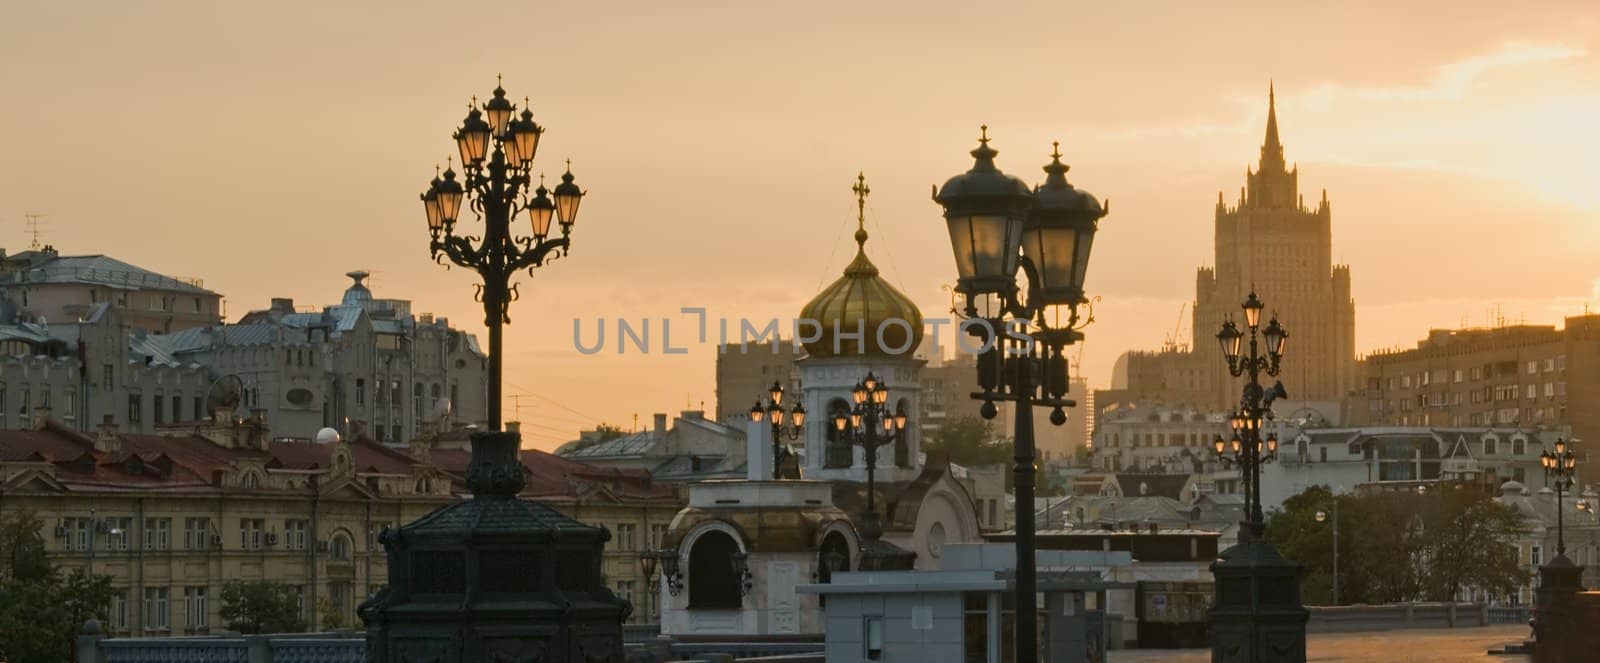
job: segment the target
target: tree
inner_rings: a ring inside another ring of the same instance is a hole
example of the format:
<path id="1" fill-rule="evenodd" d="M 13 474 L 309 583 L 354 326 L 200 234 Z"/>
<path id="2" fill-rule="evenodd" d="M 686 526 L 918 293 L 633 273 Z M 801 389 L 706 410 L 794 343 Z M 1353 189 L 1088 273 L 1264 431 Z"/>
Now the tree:
<path id="1" fill-rule="evenodd" d="M 317 608 L 321 628 L 326 631 L 335 631 L 350 628 L 350 621 L 341 609 L 337 607 L 330 598 L 324 597 L 319 600 Z"/>
<path id="2" fill-rule="evenodd" d="M 93 617 L 103 620 L 112 595 L 109 576 L 87 576 L 81 569 L 65 574 L 49 565 L 43 555 L 42 523 L 33 513 L 24 511 L 0 519 L 0 649 L 13 661 L 53 661 L 71 659 L 74 639 L 84 622 Z"/>
<path id="3" fill-rule="evenodd" d="M 0 580 L 18 579 L 23 580 L 39 579 L 49 574 L 50 568 L 45 552 L 45 542 L 42 534 L 43 524 L 31 510 L 21 510 L 8 515 L 0 514 Z"/>
<path id="4" fill-rule="evenodd" d="M 928 451 L 941 451 L 947 453 L 951 462 L 964 466 L 978 467 L 1011 462 L 1013 453 L 1009 440 L 996 438 L 993 434 L 991 425 L 985 420 L 970 415 L 946 421 L 924 448 Z"/>
<path id="5" fill-rule="evenodd" d="M 1441 494 L 1418 495 L 1407 492 L 1333 496 L 1326 487 L 1316 486 L 1286 500 L 1282 509 L 1273 514 L 1265 534 L 1284 556 L 1305 565 L 1302 594 L 1308 605 L 1331 603 L 1332 567 L 1332 517 L 1317 523 L 1316 511 L 1331 512 L 1334 498 L 1338 500 L 1340 602 L 1381 604 L 1421 600 L 1450 600 L 1468 588 L 1497 593 L 1513 591 L 1528 579 L 1517 566 L 1511 545 L 1521 528 L 1515 511 L 1494 502 L 1486 493 L 1470 488 L 1448 488 Z"/>
<path id="6" fill-rule="evenodd" d="M 269 581 L 235 581 L 228 582 L 222 587 L 220 615 L 229 629 L 247 634 L 300 632 L 306 630 L 306 624 L 301 615 L 299 592 L 294 588 L 285 584 Z"/>
<path id="7" fill-rule="evenodd" d="M 1523 529 L 1520 517 L 1513 508 L 1494 502 L 1484 491 L 1463 487 L 1456 487 L 1420 497 L 1423 503 L 1416 534 L 1420 585 L 1425 599 L 1433 601 L 1450 601 L 1468 589 L 1483 590 L 1492 595 L 1502 595 L 1515 591 L 1530 578 L 1519 566 L 1513 541 Z"/>

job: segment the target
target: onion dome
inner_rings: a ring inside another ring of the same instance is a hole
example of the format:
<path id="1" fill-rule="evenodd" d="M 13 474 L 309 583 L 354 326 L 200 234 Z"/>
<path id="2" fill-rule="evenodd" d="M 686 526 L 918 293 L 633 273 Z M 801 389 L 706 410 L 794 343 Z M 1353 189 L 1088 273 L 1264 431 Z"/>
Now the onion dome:
<path id="1" fill-rule="evenodd" d="M 910 356 L 919 345 L 923 334 L 923 315 L 909 298 L 881 277 L 878 269 L 865 254 L 864 247 L 868 235 L 864 228 L 864 207 L 866 196 L 870 193 L 863 176 L 859 175 L 854 189 L 858 199 L 858 228 L 855 234 L 858 252 L 841 277 L 820 292 L 801 309 L 802 332 L 813 332 L 820 328 L 817 339 L 803 344 L 811 357 L 871 355 L 876 356 Z"/>

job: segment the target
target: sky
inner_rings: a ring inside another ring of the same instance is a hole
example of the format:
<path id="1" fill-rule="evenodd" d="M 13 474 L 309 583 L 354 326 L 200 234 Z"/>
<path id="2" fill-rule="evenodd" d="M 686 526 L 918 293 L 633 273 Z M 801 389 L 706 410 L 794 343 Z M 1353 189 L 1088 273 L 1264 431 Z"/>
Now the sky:
<path id="1" fill-rule="evenodd" d="M 851 259 L 857 172 L 868 177 L 868 255 L 930 317 L 948 310 L 955 266 L 931 186 L 969 168 L 979 124 L 988 124 L 1001 169 L 1036 183 L 1057 139 L 1075 185 L 1112 204 L 1097 239 L 1087 289 L 1101 298 L 1082 350 L 1081 373 L 1102 387 L 1121 352 L 1186 340 L 1196 267 L 1211 263 L 1211 217 L 1218 191 L 1232 203 L 1261 145 L 1269 80 L 1276 86 L 1281 136 L 1309 200 L 1326 190 L 1332 203 L 1335 259 L 1352 267 L 1359 352 L 1414 345 L 1430 328 L 1518 321 L 1551 324 L 1600 304 L 1600 8 L 1593 2 L 1498 2 L 1200 3 L 708 2 L 471 3 L 285 1 L 272 3 L 150 2 L 10 2 L 0 12 L 0 247 L 16 252 L 31 242 L 23 215 L 44 213 L 43 240 L 70 254 L 104 253 L 170 275 L 197 277 L 225 296 L 230 319 L 284 296 L 312 306 L 336 303 L 353 268 L 373 271 L 373 290 L 481 333 L 471 273 L 431 263 L 419 193 L 455 147 L 450 137 L 472 96 L 486 97 L 500 74 L 512 98 L 528 97 L 544 134 L 536 168 L 555 177 L 567 157 L 587 193 L 569 256 L 522 278 L 506 346 L 507 394 L 527 394 L 505 414 L 523 421 L 526 442 L 548 449 L 601 420 L 628 428 L 655 413 L 714 406 L 714 346 L 697 342 L 693 307 L 715 320 L 790 318 Z M 576 319 L 589 342 L 598 320 L 654 321 L 651 353 L 578 352 L 572 338 Z M 671 319 L 675 355 L 661 352 L 661 319 Z"/>

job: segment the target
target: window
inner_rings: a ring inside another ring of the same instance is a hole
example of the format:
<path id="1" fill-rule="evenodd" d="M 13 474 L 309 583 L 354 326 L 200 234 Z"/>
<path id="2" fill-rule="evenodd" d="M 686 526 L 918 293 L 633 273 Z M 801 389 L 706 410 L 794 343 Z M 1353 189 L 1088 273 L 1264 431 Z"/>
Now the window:
<path id="1" fill-rule="evenodd" d="M 129 610 L 129 602 L 128 589 L 113 589 L 108 609 L 108 619 L 113 632 L 128 630 Z"/>
<path id="2" fill-rule="evenodd" d="M 1532 566 L 1537 567 L 1542 564 L 1542 546 L 1535 544 L 1530 546 L 1530 559 Z"/>
<path id="3" fill-rule="evenodd" d="M 1533 374 L 1537 374 L 1538 370 L 1538 361 L 1527 361 L 1527 373 L 1531 375 Z"/>
<path id="4" fill-rule="evenodd" d="M 143 549 L 149 551 L 163 551 L 170 550 L 170 540 L 171 518 L 145 518 L 142 529 L 143 537 Z"/>
<path id="5" fill-rule="evenodd" d="M 200 298 L 196 297 L 197 298 L 193 298 L 192 307 L 192 312 L 197 314 L 202 312 L 202 303 Z"/>
<path id="6" fill-rule="evenodd" d="M 19 405 L 18 414 L 21 418 L 23 422 L 27 422 L 30 408 L 30 394 L 29 387 L 25 385 L 19 389 Z"/>
<path id="7" fill-rule="evenodd" d="M 1525 446 L 1526 442 L 1524 439 L 1519 438 L 1513 440 L 1513 455 L 1524 455 L 1526 450 Z"/>
<path id="8" fill-rule="evenodd" d="M 330 553 L 333 560 L 347 561 L 351 559 L 352 550 L 351 541 L 347 535 L 341 533 L 335 535 L 332 539 L 330 546 Z"/>
<path id="9" fill-rule="evenodd" d="M 1525 482 L 1525 472 L 1523 467 L 1513 468 L 1513 480 L 1520 483 Z"/>
<path id="10" fill-rule="evenodd" d="M 62 526 L 66 529 L 67 537 L 64 547 L 68 551 L 88 551 L 92 538 L 93 526 L 89 518 L 67 518 L 62 521 Z"/>
<path id="11" fill-rule="evenodd" d="M 618 581 L 616 584 L 616 594 L 621 598 L 631 603 L 633 599 L 633 593 L 632 588 L 634 583 L 630 580 Z"/>
<path id="12" fill-rule="evenodd" d="M 391 382 L 390 397 L 390 403 L 391 403 L 397 406 L 403 403 L 402 392 L 402 386 L 400 381 L 396 380 Z"/>
<path id="13" fill-rule="evenodd" d="M 1559 354 L 1555 359 L 1556 370 L 1561 371 L 1566 371 L 1566 354 Z"/>
<path id="14" fill-rule="evenodd" d="M 1556 370 L 1555 358 L 1548 358 L 1543 360 L 1543 372 L 1552 372 Z"/>
<path id="15" fill-rule="evenodd" d="M 650 547 L 653 549 L 660 549 L 667 530 L 667 526 L 663 524 L 652 524 L 650 527 Z"/>
<path id="16" fill-rule="evenodd" d="M 1527 399 L 1533 399 L 1537 397 L 1537 385 L 1533 384 L 1530 384 L 1526 386 L 1525 394 Z"/>
<path id="17" fill-rule="evenodd" d="M 334 609 L 338 614 L 347 618 L 350 614 L 353 599 L 352 582 L 329 582 L 329 599 Z"/>
<path id="18" fill-rule="evenodd" d="M 142 422 L 142 395 L 135 393 L 128 394 L 128 422 L 131 424 L 137 424 Z"/>
<path id="19" fill-rule="evenodd" d="M 617 550 L 630 551 L 635 549 L 635 537 L 637 526 L 633 524 L 617 524 Z"/>
<path id="20" fill-rule="evenodd" d="M 210 523 L 208 518 L 198 518 L 193 517 L 185 519 L 184 548 L 188 550 L 204 550 L 210 548 Z"/>
<path id="21" fill-rule="evenodd" d="M 129 517 L 115 517 L 104 519 L 106 530 L 108 550 L 124 551 L 129 550 L 133 520 Z"/>
<path id="22" fill-rule="evenodd" d="M 690 551 L 688 580 L 689 604 L 690 609 L 723 609 L 736 610 L 742 607 L 742 580 L 734 576 L 731 560 L 740 549 L 732 537 L 722 531 L 710 531 L 698 537 Z"/>
<path id="23" fill-rule="evenodd" d="M 255 518 L 251 519 L 241 519 L 239 528 L 240 536 L 240 547 L 245 550 L 257 550 L 262 547 L 265 524 L 264 519 Z"/>
<path id="24" fill-rule="evenodd" d="M 1464 374 L 1463 370 L 1459 369 L 1455 369 L 1453 372 L 1453 383 L 1459 383 L 1463 382 L 1464 378 Z"/>
<path id="25" fill-rule="evenodd" d="M 175 395 L 171 397 L 171 404 L 172 422 L 176 423 L 182 420 L 182 401 L 181 396 Z"/>
<path id="26" fill-rule="evenodd" d="M 881 660 L 884 647 L 884 632 L 883 617 L 879 615 L 865 616 L 863 637 L 865 657 L 869 660 Z"/>
<path id="27" fill-rule="evenodd" d="M 1319 450 L 1320 462 L 1324 462 L 1324 463 L 1328 461 L 1327 452 L 1327 447 L 1320 447 Z"/>
<path id="28" fill-rule="evenodd" d="M 146 630 L 166 630 L 170 628 L 169 623 L 170 614 L 169 603 L 169 590 L 165 588 L 146 588 L 144 592 L 143 619 Z"/>
<path id="29" fill-rule="evenodd" d="M 207 587 L 185 587 L 184 592 L 185 616 L 185 626 L 191 629 L 204 629 L 207 625 Z"/>
<path id="30" fill-rule="evenodd" d="M 197 396 L 193 398 L 193 421 L 202 421 L 208 418 L 206 413 L 204 412 L 203 397 Z"/>
<path id="31" fill-rule="evenodd" d="M 159 425 L 164 424 L 164 397 L 159 393 L 152 396 L 152 416 L 154 424 Z"/>
<path id="32" fill-rule="evenodd" d="M 1497 454 L 1497 441 L 1493 438 L 1486 438 L 1483 442 L 1483 454 L 1487 456 Z"/>
<path id="33" fill-rule="evenodd" d="M 284 537 L 286 550 L 305 550 L 308 538 L 308 520 L 285 520 Z"/>
<path id="34" fill-rule="evenodd" d="M 365 380 L 357 378 L 355 382 L 355 402 L 359 405 L 365 403 Z"/>

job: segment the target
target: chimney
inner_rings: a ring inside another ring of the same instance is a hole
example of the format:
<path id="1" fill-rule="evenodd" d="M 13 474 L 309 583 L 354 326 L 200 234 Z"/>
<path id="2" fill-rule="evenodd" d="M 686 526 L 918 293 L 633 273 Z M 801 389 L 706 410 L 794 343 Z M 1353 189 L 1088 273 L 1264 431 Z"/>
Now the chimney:
<path id="1" fill-rule="evenodd" d="M 655 413 L 653 416 L 653 431 L 655 438 L 661 441 L 660 446 L 656 447 L 658 453 L 668 455 L 672 455 L 675 451 L 668 435 L 667 423 L 668 419 L 666 413 Z"/>
<path id="2" fill-rule="evenodd" d="M 50 407 L 46 406 L 34 407 L 33 429 L 38 430 L 44 430 L 51 417 L 52 411 Z"/>
<path id="3" fill-rule="evenodd" d="M 113 415 L 105 414 L 101 424 L 96 428 L 94 444 L 96 451 L 107 453 L 115 453 L 121 450 L 121 442 L 118 432 L 118 427 L 114 422 Z"/>

